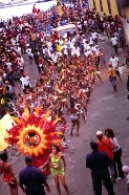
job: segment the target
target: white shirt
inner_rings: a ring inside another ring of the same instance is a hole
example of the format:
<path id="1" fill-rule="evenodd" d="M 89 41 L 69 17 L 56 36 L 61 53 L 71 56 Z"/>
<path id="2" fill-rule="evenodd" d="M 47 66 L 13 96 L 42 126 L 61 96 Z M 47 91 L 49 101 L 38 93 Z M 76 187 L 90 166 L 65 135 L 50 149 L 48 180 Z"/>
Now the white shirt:
<path id="1" fill-rule="evenodd" d="M 93 41 L 93 37 L 91 35 L 90 39 L 90 43 L 95 43 Z"/>
<path id="2" fill-rule="evenodd" d="M 51 42 L 47 42 L 46 44 L 51 51 L 52 48 L 52 43 Z"/>
<path id="3" fill-rule="evenodd" d="M 68 44 L 67 44 L 70 49 L 74 48 L 74 43 L 73 43 L 69 41 Z"/>
<path id="4" fill-rule="evenodd" d="M 96 48 L 97 47 L 93 46 L 91 47 L 91 51 L 92 51 L 96 52 Z"/>
<path id="5" fill-rule="evenodd" d="M 58 58 L 57 54 L 53 53 L 51 54 L 51 58 L 55 64 L 56 63 L 57 63 Z"/>
<path id="6" fill-rule="evenodd" d="M 29 85 L 30 81 L 30 78 L 27 76 L 23 77 L 21 77 L 20 80 L 22 84 L 23 89 L 24 87 Z"/>
<path id="7" fill-rule="evenodd" d="M 48 51 L 48 50 L 51 51 L 47 48 L 45 48 L 42 50 L 44 55 L 47 55 L 48 54 L 49 56 Z"/>
<path id="8" fill-rule="evenodd" d="M 112 152 L 117 152 L 120 148 L 120 146 L 116 137 L 112 138 L 114 139 L 110 138 L 110 142 L 111 141 L 113 146 L 117 147 L 117 148 L 112 150 Z"/>
<path id="9" fill-rule="evenodd" d="M 99 58 L 100 54 L 100 51 L 97 47 L 95 52 L 96 56 L 98 56 Z"/>
<path id="10" fill-rule="evenodd" d="M 68 55 L 68 49 L 67 45 L 64 45 L 63 48 L 64 54 L 67 55 Z"/>
<path id="11" fill-rule="evenodd" d="M 118 68 L 119 62 L 119 58 L 117 57 L 112 58 L 111 56 L 110 61 L 112 64 L 112 65 L 115 69 Z"/>
<path id="12" fill-rule="evenodd" d="M 92 51 L 88 50 L 85 51 L 85 56 L 88 57 L 90 55 L 92 55 Z"/>
<path id="13" fill-rule="evenodd" d="M 7 68 L 10 72 L 12 69 L 12 63 L 10 62 L 6 62 Z"/>
<path id="14" fill-rule="evenodd" d="M 89 43 L 88 45 L 85 41 L 84 46 L 85 49 L 90 49 Z"/>
<path id="15" fill-rule="evenodd" d="M 72 56 L 77 55 L 78 58 L 80 55 L 80 48 L 78 47 L 74 48 L 76 47 L 74 47 L 71 52 L 71 54 Z"/>
<path id="16" fill-rule="evenodd" d="M 59 43 L 62 47 L 64 43 L 64 42 L 61 38 L 59 41 Z"/>
<path id="17" fill-rule="evenodd" d="M 32 49 L 30 48 L 26 49 L 26 50 L 28 57 L 33 57 Z"/>
<path id="18" fill-rule="evenodd" d="M 84 25 L 87 26 L 88 26 L 88 22 L 86 21 L 84 21 Z"/>
<path id="19" fill-rule="evenodd" d="M 16 47 L 15 51 L 19 54 L 22 55 L 21 48 L 20 47 Z"/>
<path id="20" fill-rule="evenodd" d="M 71 41 L 73 43 L 75 43 L 76 42 L 76 38 L 74 36 Z"/>
<path id="21" fill-rule="evenodd" d="M 118 40 L 117 37 L 112 37 L 111 39 L 112 45 L 117 45 L 118 44 Z"/>
<path id="22" fill-rule="evenodd" d="M 96 39 L 97 39 L 97 33 L 95 32 L 91 34 L 93 35 L 92 36 L 93 40 Z"/>

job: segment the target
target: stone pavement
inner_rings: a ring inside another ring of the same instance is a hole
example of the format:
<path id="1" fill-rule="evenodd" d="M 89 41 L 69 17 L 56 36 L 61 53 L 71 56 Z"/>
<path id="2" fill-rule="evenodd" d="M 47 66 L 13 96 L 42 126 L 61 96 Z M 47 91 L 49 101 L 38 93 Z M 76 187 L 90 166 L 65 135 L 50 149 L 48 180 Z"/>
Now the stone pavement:
<path id="1" fill-rule="evenodd" d="M 129 133 L 128 129 L 129 127 L 129 123 L 126 119 L 129 115 L 129 101 L 127 100 L 126 79 L 125 73 L 123 76 L 123 83 L 118 82 L 118 90 L 116 94 L 112 93 L 112 89 L 107 76 L 107 68 L 102 68 L 101 72 L 102 80 L 103 78 L 103 83 L 97 80 L 93 92 L 91 96 L 91 100 L 89 104 L 87 124 L 86 125 L 81 118 L 81 129 L 79 138 L 75 135 L 71 138 L 69 134 L 69 129 L 66 133 L 66 137 L 68 144 L 68 148 L 66 151 L 66 158 L 67 164 L 66 177 L 67 181 L 71 194 L 80 195 L 93 195 L 92 184 L 91 178 L 89 170 L 85 168 L 85 158 L 86 154 L 90 152 L 89 142 L 93 140 L 96 140 L 95 133 L 98 129 L 104 131 L 108 126 L 114 130 L 117 137 L 123 150 L 123 164 L 129 164 L 129 154 L 128 150 L 129 146 Z M 15 152 L 13 151 L 14 155 L 10 155 L 10 160 L 13 161 L 13 167 L 16 172 L 17 176 L 19 171 L 24 167 L 24 163 L 22 155 L 15 157 Z M 126 178 L 120 181 L 119 181 L 114 185 L 115 189 L 116 195 L 127 195 L 126 184 Z M 33 85 L 38 77 L 38 72 L 36 66 L 27 64 L 26 67 L 26 71 L 33 80 Z M 103 43 L 99 43 L 104 49 L 106 57 L 107 62 L 110 56 L 113 51 L 110 43 Z M 9 188 L 0 182 L 0 195 L 9 195 Z M 57 195 L 57 194 L 53 180 L 49 176 L 48 180 L 51 188 L 51 195 Z M 124 61 L 124 53 L 120 52 L 120 58 L 122 65 Z M 68 124 L 70 128 L 70 121 L 68 117 L 67 119 Z M 103 195 L 108 195 L 104 188 Z M 62 190 L 62 195 L 66 195 L 63 189 Z M 23 194 L 19 189 L 19 195 Z"/>

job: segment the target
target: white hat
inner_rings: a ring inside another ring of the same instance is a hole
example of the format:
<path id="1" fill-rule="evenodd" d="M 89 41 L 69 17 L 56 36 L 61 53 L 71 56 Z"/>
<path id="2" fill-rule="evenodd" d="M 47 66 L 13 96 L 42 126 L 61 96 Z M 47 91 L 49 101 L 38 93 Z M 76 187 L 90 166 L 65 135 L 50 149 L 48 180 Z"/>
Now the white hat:
<path id="1" fill-rule="evenodd" d="M 99 130 L 99 131 L 96 132 L 96 135 L 102 135 L 103 133 L 103 132 Z"/>
<path id="2" fill-rule="evenodd" d="M 122 169 L 124 173 L 128 173 L 129 175 L 129 166 L 126 166 L 126 165 L 122 167 Z"/>

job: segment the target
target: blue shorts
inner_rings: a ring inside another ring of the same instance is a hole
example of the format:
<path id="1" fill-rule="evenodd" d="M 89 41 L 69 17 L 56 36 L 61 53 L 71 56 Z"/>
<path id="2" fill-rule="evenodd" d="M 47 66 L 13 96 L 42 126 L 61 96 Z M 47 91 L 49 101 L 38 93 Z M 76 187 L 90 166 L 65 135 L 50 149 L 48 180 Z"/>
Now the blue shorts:
<path id="1" fill-rule="evenodd" d="M 111 83 L 111 84 L 113 87 L 116 86 L 116 77 L 110 77 L 109 80 Z"/>

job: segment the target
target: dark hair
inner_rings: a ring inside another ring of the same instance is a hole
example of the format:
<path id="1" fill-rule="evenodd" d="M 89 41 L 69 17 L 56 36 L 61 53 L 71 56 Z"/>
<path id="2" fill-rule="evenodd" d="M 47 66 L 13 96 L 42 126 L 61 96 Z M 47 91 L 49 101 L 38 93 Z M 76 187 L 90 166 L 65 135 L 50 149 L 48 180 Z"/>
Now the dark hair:
<path id="1" fill-rule="evenodd" d="M 58 145 L 55 144 L 51 146 L 54 147 L 56 149 L 57 153 L 60 152 L 60 147 Z"/>
<path id="2" fill-rule="evenodd" d="M 98 148 L 98 143 L 93 141 L 91 142 L 90 143 L 91 149 L 93 150 L 97 150 Z"/>
<path id="3" fill-rule="evenodd" d="M 6 90 L 9 91 L 9 86 L 6 86 Z"/>
<path id="4" fill-rule="evenodd" d="M 27 134 L 31 137 L 33 137 L 37 134 L 34 132 L 30 132 Z"/>
<path id="5" fill-rule="evenodd" d="M 32 163 L 33 160 L 31 156 L 25 156 L 25 162 L 26 164 L 31 163 Z"/>
<path id="6" fill-rule="evenodd" d="M 115 138 L 115 135 L 112 129 L 107 128 L 105 131 L 105 135 L 108 131 L 109 136 L 113 138 L 114 136 Z"/>
<path id="7" fill-rule="evenodd" d="M 1 154 L 0 155 L 0 159 L 4 162 L 6 162 L 8 158 L 7 152 L 5 151 Z"/>

